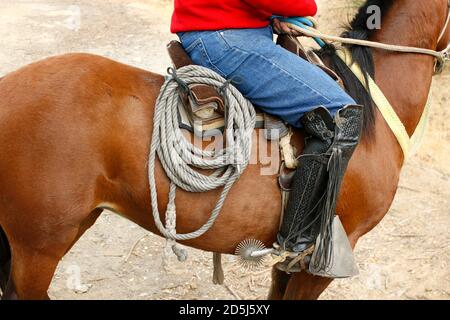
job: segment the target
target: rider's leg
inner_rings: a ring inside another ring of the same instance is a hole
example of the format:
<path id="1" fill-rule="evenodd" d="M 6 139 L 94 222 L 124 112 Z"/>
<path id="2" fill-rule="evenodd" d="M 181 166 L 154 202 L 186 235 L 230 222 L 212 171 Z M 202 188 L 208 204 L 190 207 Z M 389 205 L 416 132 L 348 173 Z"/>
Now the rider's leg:
<path id="1" fill-rule="evenodd" d="M 188 33 L 181 34 L 181 41 L 195 63 L 211 68 L 226 78 L 235 80 L 234 84 L 243 94 L 264 111 L 278 116 L 295 127 L 304 127 L 306 135 L 306 146 L 299 160 L 299 170 L 296 171 L 289 203 L 283 219 L 277 242 L 288 251 L 301 252 L 316 244 L 319 250 L 320 257 L 314 268 L 320 275 L 327 275 L 326 270 L 330 262 L 332 249 L 331 232 L 336 201 L 340 185 L 349 160 L 360 138 L 362 123 L 362 109 L 327 75 L 323 71 L 273 43 L 271 27 L 259 29 L 246 29 Z M 320 241 L 315 242 L 320 233 Z"/>

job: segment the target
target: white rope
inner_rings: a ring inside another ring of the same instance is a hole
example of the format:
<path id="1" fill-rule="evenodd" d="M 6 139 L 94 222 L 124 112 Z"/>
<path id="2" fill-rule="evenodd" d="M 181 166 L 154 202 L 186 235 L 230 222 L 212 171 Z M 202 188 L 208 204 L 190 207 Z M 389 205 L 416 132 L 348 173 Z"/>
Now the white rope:
<path id="1" fill-rule="evenodd" d="M 229 191 L 249 163 L 252 144 L 252 136 L 256 121 L 256 114 L 253 106 L 238 90 L 222 77 L 210 69 L 199 66 L 189 65 L 178 70 L 171 76 L 167 77 L 156 103 L 156 107 L 154 115 L 153 132 L 150 150 L 148 171 L 151 197 L 152 212 L 155 223 L 161 234 L 168 239 L 168 243 L 181 262 L 186 259 L 186 253 L 175 244 L 175 240 L 186 240 L 199 237 L 211 228 L 219 214 Z M 179 94 L 180 84 L 184 86 L 194 84 L 206 84 L 214 87 L 222 93 L 227 105 L 225 140 L 227 144 L 224 149 L 217 151 L 205 151 L 195 146 L 183 135 L 179 125 L 178 110 L 181 100 Z M 176 209 L 175 204 L 176 186 L 190 192 L 206 192 L 223 186 L 221 194 L 207 222 L 197 230 L 186 234 L 176 234 Z M 161 221 L 158 206 L 155 176 L 155 168 L 156 154 L 170 181 L 169 201 L 166 213 L 166 227 Z M 213 169 L 213 174 L 206 175 L 194 169 Z"/>
<path id="2" fill-rule="evenodd" d="M 446 59 L 446 53 L 448 53 L 449 47 L 441 51 L 436 51 L 428 49 L 413 47 L 387 44 L 364 40 L 350 38 L 346 38 L 324 34 L 319 31 L 312 28 L 305 29 L 294 24 L 288 22 L 289 28 L 290 28 L 306 36 L 314 38 L 314 37 L 333 42 L 356 45 L 386 50 L 389 51 L 407 53 L 412 53 L 429 55 L 434 57 L 441 63 L 445 63 Z"/>

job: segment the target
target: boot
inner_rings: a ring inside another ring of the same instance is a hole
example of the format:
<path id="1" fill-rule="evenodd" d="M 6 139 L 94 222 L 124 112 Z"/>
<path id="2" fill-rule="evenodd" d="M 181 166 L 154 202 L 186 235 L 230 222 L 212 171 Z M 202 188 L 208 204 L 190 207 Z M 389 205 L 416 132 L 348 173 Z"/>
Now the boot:
<path id="1" fill-rule="evenodd" d="M 334 120 L 326 108 L 318 108 L 304 115 L 301 119 L 306 135 L 305 142 L 305 147 L 299 159 L 299 164 L 293 180 L 290 197 L 277 239 L 278 245 L 285 250 L 294 253 L 302 253 L 314 246 L 314 252 L 310 262 L 309 271 L 317 275 L 333 277 L 343 277 L 355 274 L 355 266 L 351 249 L 347 237 L 339 219 L 335 219 L 336 203 L 343 177 L 349 161 L 360 139 L 362 129 L 363 107 L 355 105 L 345 107 L 339 110 Z M 277 267 L 289 272 L 302 271 L 297 267 L 286 269 L 289 264 L 289 260 Z M 353 263 L 343 265 L 339 262 L 340 256 L 334 257 L 336 253 Z M 333 248 L 336 244 L 340 248 Z"/>

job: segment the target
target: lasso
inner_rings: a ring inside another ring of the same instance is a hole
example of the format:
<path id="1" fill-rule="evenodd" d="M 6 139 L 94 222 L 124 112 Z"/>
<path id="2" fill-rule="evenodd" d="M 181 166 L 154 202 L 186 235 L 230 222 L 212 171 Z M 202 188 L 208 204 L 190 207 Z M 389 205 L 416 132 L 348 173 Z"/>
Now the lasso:
<path id="1" fill-rule="evenodd" d="M 153 218 L 158 229 L 167 240 L 180 261 L 184 261 L 188 255 L 176 244 L 176 240 L 186 240 L 199 237 L 209 230 L 219 215 L 229 191 L 249 163 L 252 144 L 252 136 L 256 120 L 256 115 L 253 105 L 228 81 L 210 69 L 194 65 L 190 65 L 177 70 L 169 69 L 169 75 L 166 79 L 156 103 L 152 138 L 150 150 L 148 170 Z M 226 147 L 218 151 L 205 151 L 195 146 L 183 135 L 179 125 L 178 110 L 181 100 L 178 90 L 185 90 L 189 95 L 189 88 L 190 84 L 205 84 L 215 87 L 222 95 L 226 103 L 226 120 L 225 131 Z M 175 200 L 177 187 L 190 192 L 206 192 L 220 187 L 224 187 L 209 218 L 204 225 L 197 230 L 186 234 L 176 234 L 176 213 Z M 160 220 L 157 197 L 157 188 L 155 178 L 155 168 L 156 154 L 170 181 L 169 201 L 166 211 L 166 226 Z M 208 169 L 213 170 L 213 174 L 204 174 L 194 169 Z"/>

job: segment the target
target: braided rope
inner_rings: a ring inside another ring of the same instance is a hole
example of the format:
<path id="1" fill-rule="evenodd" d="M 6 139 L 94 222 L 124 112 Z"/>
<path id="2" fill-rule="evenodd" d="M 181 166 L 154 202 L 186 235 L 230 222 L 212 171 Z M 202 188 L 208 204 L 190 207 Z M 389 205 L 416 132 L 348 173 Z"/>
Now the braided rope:
<path id="1" fill-rule="evenodd" d="M 166 239 L 179 260 L 184 261 L 187 254 L 175 245 L 176 240 L 187 240 L 199 237 L 209 230 L 214 223 L 222 208 L 229 191 L 249 163 L 252 144 L 252 136 L 256 121 L 256 115 L 253 105 L 229 82 L 212 70 L 199 66 L 189 65 L 178 70 L 167 77 L 156 103 L 153 126 L 153 133 L 150 149 L 148 170 L 151 200 L 153 218 L 158 229 Z M 192 84 L 205 84 L 216 88 L 223 96 L 227 104 L 226 115 L 226 147 L 219 151 L 205 151 L 195 146 L 183 135 L 179 125 L 178 110 L 181 100 L 179 94 L 180 87 L 185 89 Z M 197 230 L 186 234 L 176 234 L 176 209 L 175 204 L 176 186 L 190 192 L 205 192 L 223 187 L 221 194 L 207 222 Z M 156 154 L 170 181 L 169 201 L 166 212 L 166 227 L 161 221 L 158 206 L 155 176 L 155 170 Z M 214 172 L 208 176 L 194 169 L 210 169 Z"/>

